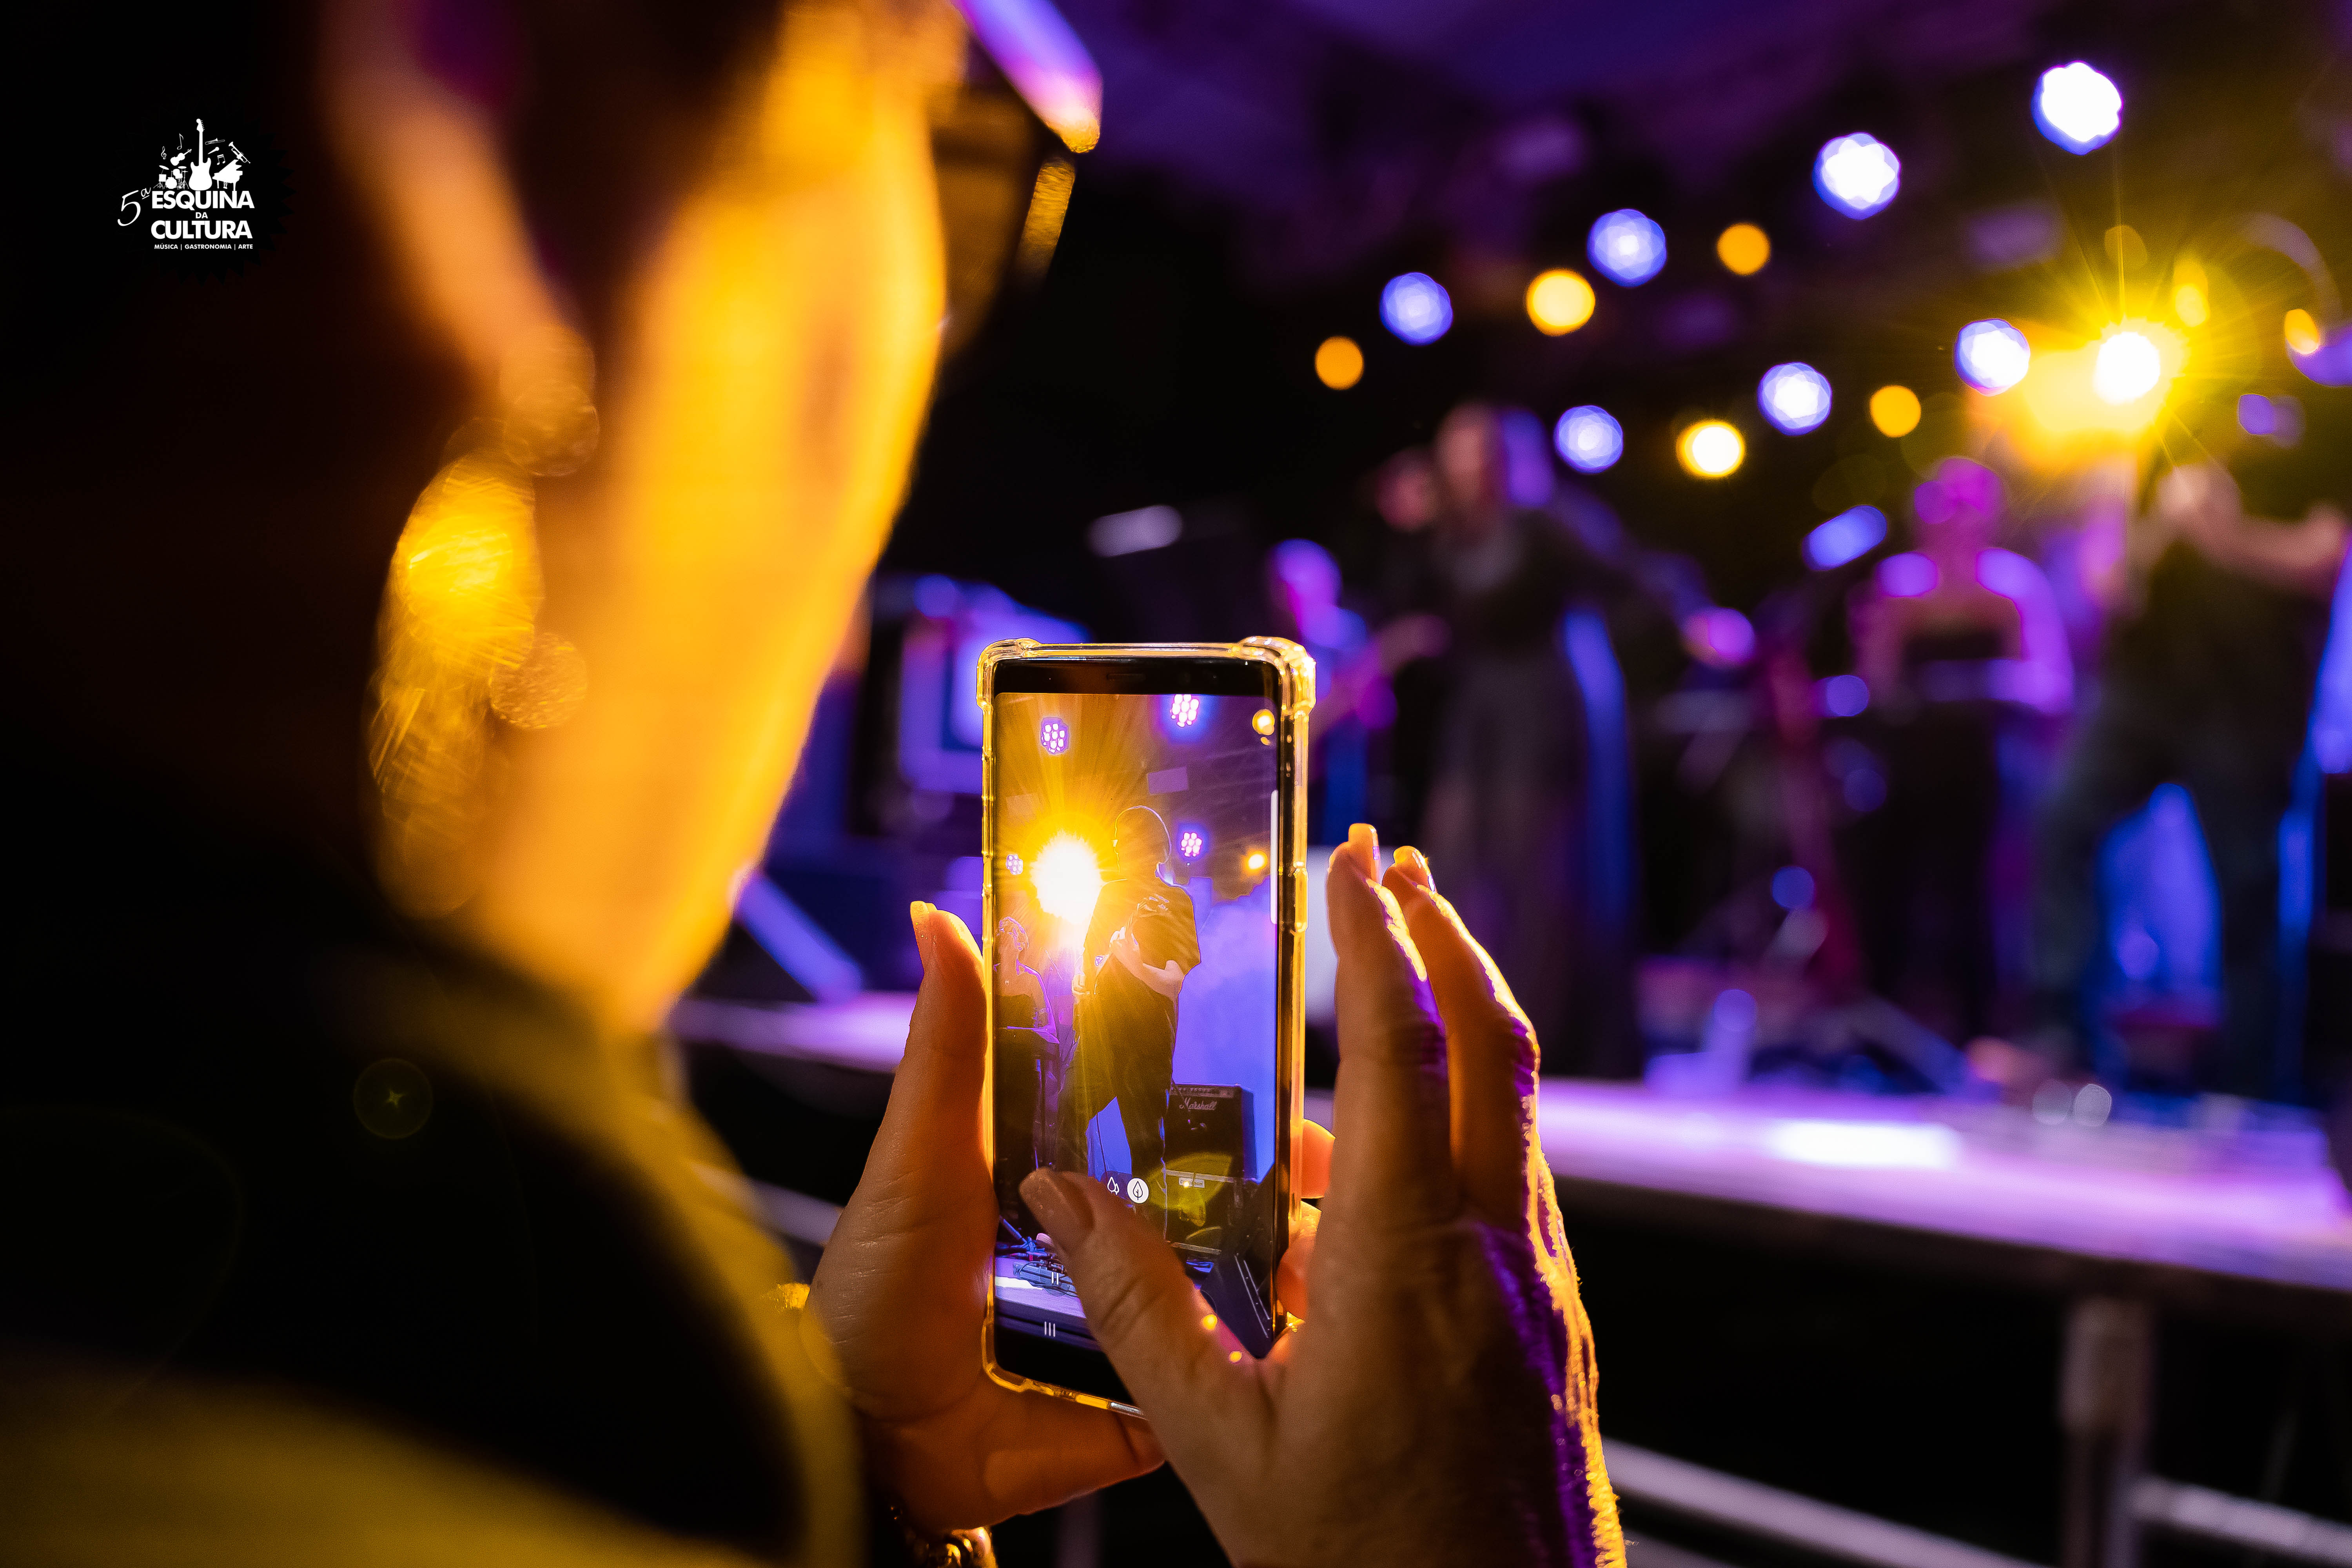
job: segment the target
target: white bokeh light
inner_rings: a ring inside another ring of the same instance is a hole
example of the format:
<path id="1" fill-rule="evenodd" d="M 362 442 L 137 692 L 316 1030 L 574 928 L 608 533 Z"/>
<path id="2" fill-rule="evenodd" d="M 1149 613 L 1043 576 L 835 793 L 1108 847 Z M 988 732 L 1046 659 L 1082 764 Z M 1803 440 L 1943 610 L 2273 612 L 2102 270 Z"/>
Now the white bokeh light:
<path id="1" fill-rule="evenodd" d="M 1955 364 L 1963 379 L 1980 391 L 1997 395 L 2022 381 L 2032 364 L 2032 350 L 2022 332 L 2006 321 L 1995 319 L 1973 322 L 1961 330 L 1956 345 Z"/>
<path id="2" fill-rule="evenodd" d="M 1563 459 L 1578 471 L 1590 474 L 1606 470 L 1617 462 L 1624 450 L 1621 426 L 1610 414 L 1596 405 L 1580 405 L 1566 410 L 1555 426 L 1554 443 Z"/>
<path id="3" fill-rule="evenodd" d="M 1835 138 L 1824 144 L 1816 159 L 1814 177 L 1818 191 L 1832 206 L 1853 218 L 1866 217 L 1885 208 L 1895 197 L 1900 187 L 1900 162 L 1892 149 L 1867 133 L 1858 132 Z"/>
<path id="4" fill-rule="evenodd" d="M 1384 325 L 1402 341 L 1415 345 L 1428 344 L 1444 336 L 1453 323 L 1454 315 L 1449 295 L 1444 288 L 1425 273 L 1411 272 L 1391 279 L 1382 290 L 1380 311 Z"/>
<path id="5" fill-rule="evenodd" d="M 2045 71 L 2040 79 L 2033 102 L 2034 120 L 2048 140 L 2079 156 L 2110 141 L 2119 129 L 2124 98 L 2111 79 L 2084 61 L 2078 61 Z"/>
<path id="6" fill-rule="evenodd" d="M 1628 208 L 1608 213 L 1596 221 L 1589 234 L 1588 253 L 1594 267 L 1617 283 L 1629 287 L 1637 286 L 1656 276 L 1665 263 L 1667 252 L 1663 228 L 1638 210 Z"/>
<path id="7" fill-rule="evenodd" d="M 1759 405 L 1768 420 L 1785 434 L 1799 435 L 1816 429 L 1829 417 L 1832 404 L 1832 389 L 1825 377 L 1811 366 L 1800 362 L 1773 366 L 1760 380 L 1758 394 Z"/>
<path id="8" fill-rule="evenodd" d="M 2155 388 L 2162 375 L 2161 357 L 2156 344 L 2142 332 L 2125 331 L 2113 333 L 2103 342 L 2096 355 L 2092 378 L 2094 391 L 2102 401 L 2118 405 L 2135 402 Z"/>

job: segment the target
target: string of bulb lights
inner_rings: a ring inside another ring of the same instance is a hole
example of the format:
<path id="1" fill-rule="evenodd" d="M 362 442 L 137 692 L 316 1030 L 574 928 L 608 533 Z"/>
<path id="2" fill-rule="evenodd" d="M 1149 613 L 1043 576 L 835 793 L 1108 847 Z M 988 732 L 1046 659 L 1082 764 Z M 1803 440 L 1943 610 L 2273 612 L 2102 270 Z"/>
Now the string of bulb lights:
<path id="1" fill-rule="evenodd" d="M 2082 380 L 2117 429 L 2144 425 L 2187 356 L 2179 336 L 2158 322 L 2130 321 L 2108 325 L 2097 342 L 2079 351 L 2082 365 L 2053 366 L 2053 379 Z M 2034 123 L 2050 142 L 2079 157 L 2107 144 L 2121 129 L 2124 99 L 2114 81 L 2087 62 L 2074 61 L 2042 72 L 2031 102 Z M 1832 137 L 1819 149 L 1811 170 L 1815 190 L 1830 208 L 1858 223 L 1887 209 L 1901 193 L 1902 163 L 1896 151 L 1864 131 Z M 1630 206 L 1603 214 L 1589 228 L 1585 253 L 1594 273 L 1620 288 L 1637 289 L 1660 275 L 1669 256 L 1666 233 L 1656 221 Z M 2034 351 L 2024 331 L 2003 319 L 1967 322 L 1954 338 L 1954 368 L 1962 383 L 1990 397 L 2020 387 L 2034 369 Z M 1765 422 L 1785 436 L 1799 437 L 1822 427 L 1837 398 L 1829 378 L 1808 363 L 1774 364 L 1759 378 L 1755 399 Z M 1380 319 L 1389 332 L 1406 345 L 1425 346 L 1444 338 L 1455 322 L 1452 298 L 1439 280 L 1416 270 L 1391 279 L 1381 292 Z M 1620 420 L 1600 405 L 1580 403 L 1559 415 L 1552 436 L 1559 458 L 1580 474 L 1603 473 L 1623 458 L 1627 440 Z M 1525 312 L 1538 331 L 1554 338 L 1576 331 L 1593 319 L 1601 303 L 1591 280 L 1573 268 L 1553 268 L 1539 272 L 1525 289 Z M 1727 419 L 1692 422 L 1675 433 L 1675 450 L 1684 471 L 1700 479 L 1720 479 L 1738 471 L 1747 454 L 1747 437 Z M 1715 242 L 1717 258 L 1734 276 L 1752 276 L 1769 263 L 1772 243 L 1761 227 L 1743 221 L 1723 230 Z M 1922 400 L 1910 387 L 1892 384 L 1873 391 L 1866 405 L 1873 426 L 1890 438 L 1906 436 L 1922 421 Z M 1356 386 L 1367 370 L 1363 349 L 1350 338 L 1334 335 L 1318 346 L 1314 367 L 1322 384 L 1338 391 Z M 2330 347 L 2327 334 L 2307 312 L 2295 310 L 2284 321 L 2287 348 L 2298 365 Z M 2186 261 L 2172 300 L 2176 317 L 2191 329 L 2203 322 L 2207 309 L 2201 272 Z"/>

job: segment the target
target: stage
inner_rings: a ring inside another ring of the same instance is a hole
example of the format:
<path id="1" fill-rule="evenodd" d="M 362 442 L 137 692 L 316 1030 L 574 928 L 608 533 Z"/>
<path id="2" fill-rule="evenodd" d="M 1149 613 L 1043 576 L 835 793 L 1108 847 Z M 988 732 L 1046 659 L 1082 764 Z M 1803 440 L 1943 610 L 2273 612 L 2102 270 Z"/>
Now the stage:
<path id="1" fill-rule="evenodd" d="M 1750 1089 L 1714 1099 L 1674 1098 L 1643 1086 L 1552 1080 L 1539 1089 L 1542 1141 L 1572 1231 L 1579 1214 L 1732 1237 L 1793 1255 L 1835 1257 L 1877 1268 L 2008 1284 L 2069 1302 L 2059 1402 L 2071 1455 L 2065 1484 L 2070 1536 L 2083 1532 L 2085 1550 L 2141 1528 L 2169 1530 L 2316 1562 L 2352 1563 L 2352 1530 L 2240 1499 L 2201 1493 L 2140 1473 L 2157 1311 L 2242 1321 L 2334 1341 L 2352 1332 L 2352 1208 L 2315 1127 L 2228 1125 L 2226 1115 L 2196 1126 L 2044 1124 L 2024 1109 L 1932 1099 Z M 682 1040 L 730 1047 L 782 1081 L 831 1094 L 880 1082 L 898 1064 L 914 998 L 905 994 L 870 993 L 831 1005 L 755 1007 L 688 1001 L 671 1020 Z M 1895 1568 L 1917 1557 L 1913 1547 L 1889 1558 L 1873 1521 L 1779 1492 L 1787 1504 L 1781 1534 L 1833 1556 Z M 1699 1510 L 1727 1479 L 1673 1461 L 1632 1462 L 1619 1488 L 1666 1509 Z M 1307 1114 L 1337 1131 L 1328 1091 L 1309 1090 Z"/>

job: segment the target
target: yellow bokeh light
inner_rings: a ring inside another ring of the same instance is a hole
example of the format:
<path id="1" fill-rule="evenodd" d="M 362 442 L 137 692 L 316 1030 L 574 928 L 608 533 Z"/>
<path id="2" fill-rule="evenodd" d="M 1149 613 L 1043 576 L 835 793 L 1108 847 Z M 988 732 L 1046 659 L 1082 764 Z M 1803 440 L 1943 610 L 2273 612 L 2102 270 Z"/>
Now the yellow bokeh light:
<path id="1" fill-rule="evenodd" d="M 1100 864 L 1092 847 L 1075 834 L 1066 832 L 1056 835 L 1036 857 L 1032 875 L 1039 903 L 1047 912 L 1066 922 L 1075 931 L 1082 931 L 1089 920 L 1103 886 Z"/>
<path id="2" fill-rule="evenodd" d="M 2203 325 L 2210 314 L 2205 292 L 2198 285 L 2183 282 L 2176 287 L 2173 296 L 2173 306 L 2176 316 L 2184 325 L 2194 328 Z"/>
<path id="3" fill-rule="evenodd" d="M 1533 323 L 1547 335 L 1561 335 L 1580 328 L 1591 319 L 1595 306 L 1594 289 L 1582 276 L 1570 269 L 1557 268 L 1542 272 L 1530 282 L 1526 296 L 1526 309 Z"/>
<path id="4" fill-rule="evenodd" d="M 1719 260 L 1729 270 L 1737 275 L 1748 276 L 1759 271 L 1769 261 L 1771 247 L 1769 237 L 1759 226 L 1747 222 L 1728 226 L 1719 237 L 1716 247 Z"/>
<path id="5" fill-rule="evenodd" d="M 1246 854 L 1244 864 L 1246 869 L 1252 873 L 1263 872 L 1267 863 L 1267 856 L 1264 850 L 1253 849 Z"/>
<path id="6" fill-rule="evenodd" d="M 2104 402 L 2121 405 L 2134 402 L 2152 390 L 2163 375 L 2159 354 L 2156 345 L 2144 332 L 2121 329 L 2109 334 L 2099 346 L 2093 371 L 2093 390 Z"/>
<path id="7" fill-rule="evenodd" d="M 2058 437 L 2137 436 L 2153 423 L 2161 411 L 2171 384 L 2187 362 L 2186 349 L 2179 334 L 2158 323 L 2134 320 L 2111 328 L 2101 340 L 2071 350 L 2037 353 L 2021 389 L 2027 412 L 2043 435 Z"/>
<path id="8" fill-rule="evenodd" d="M 1359 345 L 1347 336 L 1333 336 L 1325 340 L 1317 349 L 1314 363 L 1318 379 L 1326 386 L 1334 390 L 1346 390 L 1357 384 L 1364 371 L 1364 356 Z"/>
<path id="9" fill-rule="evenodd" d="M 1274 731 L 1276 718 L 1271 710 L 1260 710 L 1253 717 L 1253 726 L 1256 732 L 1263 736 L 1270 736 Z"/>
<path id="10" fill-rule="evenodd" d="M 1744 441 L 1737 428 L 1721 420 L 1707 420 L 1693 425 L 1681 433 L 1676 445 L 1677 457 L 1686 470 L 1695 476 L 1712 479 L 1725 477 L 1737 470 L 1744 459 Z"/>
<path id="11" fill-rule="evenodd" d="M 1874 425 L 1881 434 L 1890 437 L 1901 437 L 1916 428 L 1922 417 L 1922 405 L 1916 393 L 1901 384 L 1888 384 L 1873 393 L 1869 405 L 1869 413 Z"/>
<path id="12" fill-rule="evenodd" d="M 2288 349 L 2297 354 L 2308 355 L 2317 352 L 2323 344 L 2323 339 L 2315 318 L 2306 310 L 2297 309 L 2286 312 L 2283 324 L 2284 341 Z"/>

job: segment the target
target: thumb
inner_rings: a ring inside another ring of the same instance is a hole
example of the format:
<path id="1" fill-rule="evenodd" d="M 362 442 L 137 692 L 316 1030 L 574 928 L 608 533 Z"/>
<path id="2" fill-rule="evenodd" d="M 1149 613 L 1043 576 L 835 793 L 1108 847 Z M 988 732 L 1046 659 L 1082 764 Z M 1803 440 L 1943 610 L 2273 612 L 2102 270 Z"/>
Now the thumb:
<path id="1" fill-rule="evenodd" d="M 1126 1205 L 1084 1177 L 1040 1169 L 1024 1180 L 1021 1192 L 1043 1224 L 1084 1302 L 1089 1331 L 1108 1354 L 1171 1457 L 1183 1468 L 1187 1453 L 1202 1455 L 1204 1444 L 1230 1451 L 1252 1446 L 1239 1423 L 1263 1418 L 1254 1372 L 1237 1342 L 1210 1310 L 1163 1240 L 1150 1232 Z"/>

